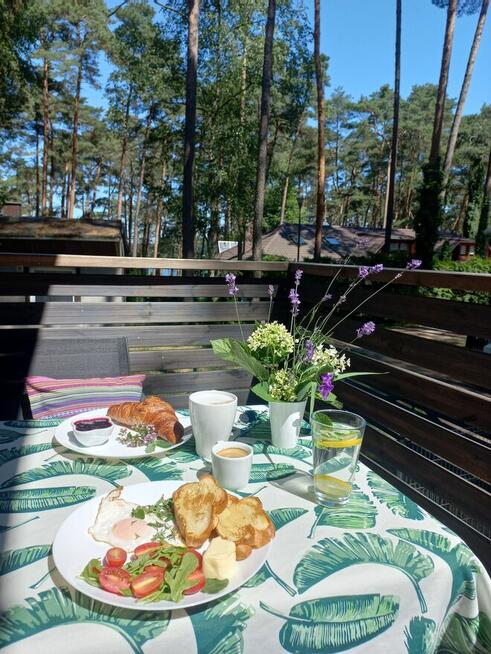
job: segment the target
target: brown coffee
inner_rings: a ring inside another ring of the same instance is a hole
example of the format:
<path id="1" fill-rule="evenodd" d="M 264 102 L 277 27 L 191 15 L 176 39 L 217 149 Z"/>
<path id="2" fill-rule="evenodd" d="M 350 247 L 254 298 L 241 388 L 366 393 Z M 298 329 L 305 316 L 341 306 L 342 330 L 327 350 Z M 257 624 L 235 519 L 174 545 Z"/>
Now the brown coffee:
<path id="1" fill-rule="evenodd" d="M 244 449 L 240 448 L 229 447 L 219 451 L 217 454 L 224 457 L 231 458 L 238 458 L 247 456 L 248 452 Z"/>

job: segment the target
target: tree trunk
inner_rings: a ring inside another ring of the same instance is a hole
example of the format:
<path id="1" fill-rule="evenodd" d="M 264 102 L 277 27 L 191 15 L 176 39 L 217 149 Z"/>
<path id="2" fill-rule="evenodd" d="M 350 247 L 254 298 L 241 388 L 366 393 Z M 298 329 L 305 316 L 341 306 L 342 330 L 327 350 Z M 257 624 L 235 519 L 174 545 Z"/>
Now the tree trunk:
<path id="1" fill-rule="evenodd" d="M 487 252 L 485 251 L 486 247 L 486 242 L 490 240 L 488 236 L 487 240 L 484 232 L 489 226 L 489 221 L 491 213 L 491 149 L 490 151 L 487 168 L 486 178 L 484 183 L 482 204 L 478 228 L 476 236 L 476 253 L 483 257 L 490 255 L 489 246 Z"/>
<path id="2" fill-rule="evenodd" d="M 199 0 L 188 0 L 188 34 L 187 57 L 186 86 L 186 101 L 184 135 L 184 159 L 183 192 L 182 237 L 182 258 L 194 258 L 194 239 L 195 235 L 194 214 L 194 170 L 196 123 L 197 68 L 198 58 L 199 12 Z"/>
<path id="3" fill-rule="evenodd" d="M 452 163 L 464 107 L 470 83 L 477 54 L 480 44 L 489 4 L 489 0 L 483 0 L 480 13 L 475 32 L 459 97 L 452 125 L 445 159 L 443 177 L 443 187 L 446 188 Z"/>
<path id="4" fill-rule="evenodd" d="M 141 199 L 144 180 L 146 157 L 150 128 L 155 108 L 153 104 L 148 111 L 147 119 L 142 147 L 140 171 L 137 193 L 135 210 L 133 218 L 133 228 L 132 257 L 138 257 L 138 239 L 139 219 L 139 215 L 141 204 Z M 144 248 L 144 242 L 141 247 Z"/>
<path id="5" fill-rule="evenodd" d="M 395 72 L 394 93 L 393 116 L 393 123 L 389 167 L 387 197 L 387 203 L 385 217 L 385 233 L 384 250 L 387 254 L 390 250 L 390 245 L 392 229 L 394 218 L 395 196 L 395 180 L 397 161 L 397 154 L 399 123 L 400 95 L 400 74 L 401 52 L 401 32 L 402 10 L 402 0 L 397 0 L 396 11 L 396 33 L 395 56 Z"/>
<path id="6" fill-rule="evenodd" d="M 40 214 L 40 173 L 39 166 L 40 162 L 39 151 L 39 125 L 38 118 L 36 115 L 35 126 L 35 158 L 36 174 L 35 176 L 36 180 L 35 203 L 35 213 L 36 219 Z"/>
<path id="7" fill-rule="evenodd" d="M 436 167 L 439 161 L 441 137 L 443 126 L 444 112 L 449 69 L 451 58 L 452 46 L 457 10 L 457 0 L 449 0 L 448 5 L 446 26 L 440 73 L 439 83 L 436 102 L 429 163 L 431 167 Z"/>
<path id="8" fill-rule="evenodd" d="M 54 211 L 53 206 L 53 202 L 56 180 L 56 172 L 54 152 L 53 143 L 53 131 L 51 121 L 50 122 L 50 127 L 49 131 L 50 137 L 49 143 L 50 159 L 50 172 L 49 195 L 49 215 L 53 217 Z"/>
<path id="9" fill-rule="evenodd" d="M 166 177 L 167 171 L 167 166 L 165 156 L 165 144 L 162 147 L 162 158 L 161 181 L 161 186 L 157 202 L 156 209 L 156 220 L 155 237 L 153 253 L 153 257 L 156 258 L 158 255 L 158 250 L 160 241 L 161 227 L 162 214 L 163 206 L 163 194 L 165 186 Z"/>
<path id="10" fill-rule="evenodd" d="M 102 162 L 99 160 L 96 165 L 96 170 L 92 186 L 92 199 L 90 203 L 90 214 L 91 218 L 94 213 L 96 203 L 97 195 L 97 189 L 99 184 L 102 166 Z"/>
<path id="11" fill-rule="evenodd" d="M 78 127 L 79 119 L 80 99 L 82 76 L 83 70 L 84 56 L 83 49 L 80 55 L 76 81 L 75 101 L 73 123 L 72 145 L 71 166 L 71 182 L 68 206 L 68 219 L 72 220 L 74 216 L 76 185 L 77 162 L 78 150 Z M 79 44 L 81 47 L 80 30 L 80 25 L 77 30 Z"/>
<path id="12" fill-rule="evenodd" d="M 47 203 L 48 171 L 49 147 L 49 62 L 46 56 L 43 60 L 43 153 L 42 176 L 41 201 L 41 212 L 43 216 L 47 216 Z"/>
<path id="13" fill-rule="evenodd" d="M 303 112 L 300 117 L 299 121 L 289 153 L 286 172 L 285 177 L 283 188 L 281 205 L 280 212 L 280 225 L 284 223 L 290 178 L 291 166 L 295 149 L 301 130 L 301 126 L 303 117 Z"/>
<path id="14" fill-rule="evenodd" d="M 253 259 L 259 262 L 262 258 L 262 223 L 264 210 L 267 158 L 267 144 L 271 86 L 273 50 L 273 41 L 275 25 L 276 5 L 276 0 L 269 0 L 265 33 L 263 67 L 259 134 L 258 157 L 256 181 L 256 188 L 255 207 L 253 225 Z"/>
<path id="15" fill-rule="evenodd" d="M 317 95 L 318 148 L 317 183 L 316 221 L 314 251 L 314 259 L 318 260 L 321 256 L 322 230 L 325 214 L 325 126 L 324 103 L 324 85 L 321 62 L 320 49 L 320 0 L 315 0 L 314 44 L 314 52 L 316 79 Z"/>
<path id="16" fill-rule="evenodd" d="M 118 191 L 116 215 L 116 220 L 120 221 L 121 219 L 123 198 L 125 175 L 125 168 L 126 156 L 128 141 L 128 130 L 129 116 L 132 92 L 132 86 L 130 85 L 129 87 L 125 110 L 124 127 L 123 125 L 124 130 L 121 151 L 120 163 L 118 179 Z"/>

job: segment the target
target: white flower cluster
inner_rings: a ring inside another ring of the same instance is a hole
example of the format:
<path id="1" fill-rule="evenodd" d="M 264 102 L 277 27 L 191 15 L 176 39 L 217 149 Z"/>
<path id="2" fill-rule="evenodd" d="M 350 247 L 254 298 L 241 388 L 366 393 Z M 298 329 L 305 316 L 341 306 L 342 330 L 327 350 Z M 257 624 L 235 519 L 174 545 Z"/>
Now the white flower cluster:
<path id="1" fill-rule="evenodd" d="M 251 351 L 256 353 L 260 356 L 267 356 L 277 360 L 282 359 L 292 352 L 294 348 L 294 343 L 293 338 L 284 325 L 275 321 L 271 323 L 266 323 L 259 325 L 249 337 L 247 341 L 249 347 Z"/>
<path id="2" fill-rule="evenodd" d="M 311 364 L 317 367 L 323 367 L 329 365 L 333 374 L 339 374 L 345 371 L 350 365 L 350 359 L 344 355 L 339 355 L 335 347 L 331 345 L 325 347 L 321 344 L 316 347 L 312 357 Z"/>
<path id="3" fill-rule="evenodd" d="M 287 371 L 280 369 L 271 376 L 269 387 L 269 391 L 273 399 L 277 401 L 288 402 L 294 402 L 296 398 L 295 389 L 295 381 L 291 375 Z"/>

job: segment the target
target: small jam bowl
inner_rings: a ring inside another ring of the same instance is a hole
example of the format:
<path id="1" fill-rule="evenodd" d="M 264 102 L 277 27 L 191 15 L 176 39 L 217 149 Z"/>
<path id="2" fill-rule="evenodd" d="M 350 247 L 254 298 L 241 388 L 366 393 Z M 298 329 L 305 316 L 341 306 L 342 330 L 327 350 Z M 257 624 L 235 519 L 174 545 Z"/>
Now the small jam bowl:
<path id="1" fill-rule="evenodd" d="M 114 428 L 113 422 L 108 418 L 104 416 L 93 418 L 79 419 L 72 422 L 72 427 L 73 433 L 80 444 L 87 447 L 101 445 L 107 442 Z M 101 426 L 103 423 L 110 423 L 106 426 Z"/>

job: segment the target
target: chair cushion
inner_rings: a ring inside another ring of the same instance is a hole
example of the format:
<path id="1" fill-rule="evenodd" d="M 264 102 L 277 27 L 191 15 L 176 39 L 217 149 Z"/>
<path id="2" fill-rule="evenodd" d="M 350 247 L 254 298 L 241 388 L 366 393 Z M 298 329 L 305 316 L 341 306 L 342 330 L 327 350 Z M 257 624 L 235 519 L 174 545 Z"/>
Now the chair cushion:
<path id="1" fill-rule="evenodd" d="M 33 419 L 64 418 L 86 411 L 106 407 L 126 401 L 140 401 L 145 375 L 130 375 L 132 376 L 108 377 L 81 379 L 58 379 L 42 376 L 30 376 L 26 378 L 26 387 Z"/>

